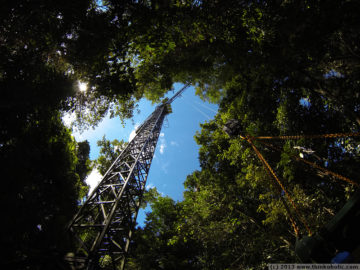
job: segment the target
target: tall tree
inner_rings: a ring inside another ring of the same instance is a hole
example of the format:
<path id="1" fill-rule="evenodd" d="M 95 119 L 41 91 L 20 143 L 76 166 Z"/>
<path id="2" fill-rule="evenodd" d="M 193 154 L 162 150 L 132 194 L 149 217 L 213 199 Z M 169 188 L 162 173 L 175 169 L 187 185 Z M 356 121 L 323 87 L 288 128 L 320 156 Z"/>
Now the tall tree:
<path id="1" fill-rule="evenodd" d="M 16 137 L 2 145 L 0 149 L 3 180 L 3 187 L 1 193 L 1 204 L 5 212 L 6 219 L 4 220 L 1 235 L 2 242 L 7 247 L 1 264 L 6 268 L 21 269 L 40 269 L 54 266 L 65 250 L 65 243 L 62 236 L 65 225 L 77 209 L 78 199 L 86 195 L 88 187 L 82 181 L 89 169 L 79 169 L 79 165 L 87 164 L 88 156 L 82 155 L 83 162 L 77 158 L 77 144 L 72 137 L 70 131 L 63 126 L 59 113 L 48 111 L 44 114 L 43 110 L 29 120 L 19 129 Z M 82 174 L 80 179 L 78 172 Z"/>
<path id="2" fill-rule="evenodd" d="M 169 197 L 157 196 L 155 200 L 150 203 L 151 211 L 147 213 L 145 224 L 144 228 L 138 227 L 134 234 L 133 245 L 130 250 L 127 266 L 130 269 L 198 269 L 197 256 L 197 247 L 196 242 L 191 239 L 186 240 L 179 238 L 178 226 L 181 219 L 181 214 L 182 204 L 175 202 Z"/>
<path id="3" fill-rule="evenodd" d="M 184 195 L 184 215 L 181 222 L 181 234 L 194 238 L 204 246 L 199 256 L 202 263 L 201 269 L 248 269 L 252 268 L 261 269 L 271 262 L 296 262 L 294 251 L 295 234 L 291 226 L 290 216 L 299 226 L 301 235 L 307 235 L 304 220 L 314 233 L 323 226 L 338 210 L 353 191 L 351 185 L 339 182 L 318 170 L 293 161 L 290 156 L 299 156 L 301 149 L 308 149 L 313 151 L 301 153 L 317 164 L 356 179 L 357 166 L 353 165 L 359 162 L 358 155 L 345 145 L 345 141 L 333 139 L 313 140 L 302 139 L 283 142 L 270 142 L 281 151 L 273 151 L 271 147 L 254 142 L 273 168 L 297 206 L 299 217 L 284 192 L 279 192 L 279 186 L 267 173 L 264 166 L 248 142 L 238 135 L 246 136 L 300 134 L 321 134 L 351 131 L 352 127 L 344 116 L 336 110 L 328 108 L 326 100 L 315 95 L 310 97 L 311 102 L 304 102 L 302 95 L 296 92 L 278 92 L 274 90 L 271 95 L 263 95 L 251 84 L 244 87 L 243 83 L 234 80 L 225 90 L 226 95 L 220 105 L 220 111 L 213 121 L 202 125 L 202 131 L 195 136 L 197 143 L 201 145 L 199 155 L 201 170 L 188 177 L 185 183 L 186 191 Z M 224 126 L 235 119 L 239 123 L 235 133 L 230 136 L 224 132 Z M 356 144 L 358 140 L 351 139 L 349 142 Z M 291 215 L 283 204 L 284 199 Z"/>

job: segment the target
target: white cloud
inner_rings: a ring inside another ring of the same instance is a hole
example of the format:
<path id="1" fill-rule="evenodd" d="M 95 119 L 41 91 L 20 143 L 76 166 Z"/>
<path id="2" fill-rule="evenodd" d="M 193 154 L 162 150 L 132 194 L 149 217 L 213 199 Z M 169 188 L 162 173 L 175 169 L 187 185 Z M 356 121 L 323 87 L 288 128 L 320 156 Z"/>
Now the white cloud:
<path id="1" fill-rule="evenodd" d="M 161 143 L 160 146 L 160 150 L 159 150 L 162 155 L 164 152 L 165 147 L 166 149 L 166 144 L 165 143 Z"/>
<path id="2" fill-rule="evenodd" d="M 171 140 L 170 145 L 175 146 L 179 146 L 179 145 L 176 141 L 172 141 Z"/>
<path id="3" fill-rule="evenodd" d="M 160 142 L 160 146 L 159 150 L 160 154 L 163 154 L 166 147 L 167 147 L 165 137 L 164 139 L 165 134 L 164 133 L 160 133 L 159 135 L 160 139 L 159 137 Z"/>
<path id="4" fill-rule="evenodd" d="M 90 186 L 89 193 L 90 194 L 101 180 L 102 180 L 102 176 L 98 170 L 96 169 L 98 168 L 94 168 L 91 173 L 90 173 L 86 179 L 86 183 Z"/>
<path id="5" fill-rule="evenodd" d="M 136 134 L 136 129 L 133 129 L 130 134 L 129 137 L 128 141 L 130 142 L 135 136 Z"/>
<path id="6" fill-rule="evenodd" d="M 148 190 L 155 187 L 154 184 L 150 183 L 147 185 L 146 186 L 146 190 Z"/>
<path id="7" fill-rule="evenodd" d="M 134 128 L 131 132 L 129 136 L 128 142 L 129 142 L 134 138 L 136 134 L 136 129 L 141 125 L 138 123 L 136 123 Z"/>
<path id="8" fill-rule="evenodd" d="M 168 172 L 168 170 L 167 169 L 170 164 L 170 162 L 163 162 L 161 165 L 162 172 L 163 171 L 166 175 Z"/>

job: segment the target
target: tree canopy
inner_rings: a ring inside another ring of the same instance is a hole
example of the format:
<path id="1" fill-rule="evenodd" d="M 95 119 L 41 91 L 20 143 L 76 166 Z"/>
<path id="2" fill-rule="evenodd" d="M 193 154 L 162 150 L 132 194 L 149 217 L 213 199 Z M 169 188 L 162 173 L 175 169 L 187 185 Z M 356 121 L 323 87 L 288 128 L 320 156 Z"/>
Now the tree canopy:
<path id="1" fill-rule="evenodd" d="M 299 218 L 283 192 L 279 192 L 278 186 L 271 178 L 247 141 L 238 136 L 230 136 L 222 129 L 229 119 L 237 119 L 242 133 L 254 136 L 273 134 L 325 134 L 335 131 L 347 131 L 346 120 L 342 114 L 329 111 L 323 100 L 302 104 L 300 96 L 287 96 L 287 102 L 269 102 L 269 97 L 254 97 L 254 102 L 248 92 L 242 95 L 235 92 L 240 90 L 234 85 L 225 93 L 233 95 L 226 96 L 220 106 L 220 110 L 215 119 L 202 125 L 202 130 L 194 137 L 201 147 L 199 154 L 201 169 L 188 176 L 184 184 L 185 188 L 183 201 L 169 204 L 169 198 L 159 198 L 155 204 L 151 204 L 153 210 L 148 215 L 143 229 L 139 227 L 129 263 L 129 269 L 181 269 L 185 268 L 208 269 L 264 269 L 268 263 L 289 263 L 300 262 L 293 251 L 297 236 L 293 230 L 290 219 L 294 217 L 302 235 L 308 235 L 303 219 L 313 232 L 317 232 L 331 219 L 353 192 L 353 186 L 325 174 L 321 171 L 292 160 L 291 157 L 302 155 L 319 165 L 357 180 L 359 156 L 357 139 L 338 140 L 334 139 L 318 140 L 302 139 L 273 143 L 274 147 L 281 148 L 278 152 L 267 146 L 254 142 L 271 165 L 291 196 L 301 214 Z M 167 263 L 163 258 L 164 253 L 167 259 L 176 254 L 178 267 L 162 266 Z M 164 239 L 165 243 L 156 241 L 151 239 Z M 150 253 L 145 253 L 142 249 L 146 249 Z"/>
<path id="2" fill-rule="evenodd" d="M 289 224 L 290 216 L 283 203 L 284 193 L 278 192 L 250 144 L 240 137 L 226 133 L 223 126 L 235 119 L 242 135 L 273 135 L 318 134 L 358 131 L 360 123 L 359 110 L 360 26 L 358 18 L 360 3 L 354 0 L 280 1 L 172 1 L 92 0 L 70 1 L 13 1 L 5 0 L 0 11 L 0 155 L 3 175 L 2 204 L 6 216 L 1 238 L 7 249 L 2 264 L 7 268 L 54 268 L 54 262 L 67 247 L 61 236 L 62 229 L 78 207 L 79 202 L 88 190 L 84 181 L 91 168 L 88 142 L 76 142 L 60 119 L 63 114 L 75 114 L 74 126 L 81 130 L 96 125 L 105 116 L 131 118 L 139 100 L 144 97 L 156 103 L 177 82 L 193 84 L 202 98 L 220 104 L 219 112 L 213 120 L 203 124 L 195 139 L 200 146 L 199 157 L 201 168 L 186 178 L 184 201 L 176 202 L 152 190 L 146 201 L 153 207 L 143 228 L 138 228 L 129 262 L 129 269 L 262 269 L 268 262 L 291 262 L 296 260 L 293 250 L 295 236 Z M 353 191 L 353 187 L 338 183 L 323 172 L 294 161 L 291 157 L 301 154 L 317 164 L 354 179 L 359 175 L 359 140 L 355 138 L 329 139 L 321 140 L 302 139 L 273 143 L 279 151 L 258 142 L 254 142 L 281 179 L 313 230 L 319 229 L 341 206 Z M 104 138 L 99 144 L 103 149 L 97 165 L 102 174 L 125 142 L 109 142 Z M 79 91 L 79 82 L 87 84 L 87 90 Z M 303 225 L 297 220 L 302 234 L 307 233 Z"/>

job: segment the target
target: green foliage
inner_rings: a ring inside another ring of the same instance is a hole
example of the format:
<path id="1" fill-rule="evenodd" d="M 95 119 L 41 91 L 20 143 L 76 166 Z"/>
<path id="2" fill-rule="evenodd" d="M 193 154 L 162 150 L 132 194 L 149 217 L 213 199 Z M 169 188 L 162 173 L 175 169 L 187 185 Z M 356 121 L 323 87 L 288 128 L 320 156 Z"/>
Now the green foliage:
<path id="1" fill-rule="evenodd" d="M 230 137 L 221 129 L 229 119 L 239 120 L 242 135 L 319 134 L 359 130 L 359 26 L 357 22 L 359 7 L 358 1 L 254 1 L 104 1 L 104 7 L 94 0 L 56 2 L 49 1 L 28 2 L 4 1 L 0 13 L 0 84 L 2 98 L 0 102 L 0 152 L 4 183 L 2 198 L 6 216 L 2 239 L 7 248 L 5 265 L 9 268 L 53 268 L 55 257 L 53 249 L 65 250 L 66 243 L 60 236 L 61 229 L 77 208 L 76 201 L 88 191 L 83 181 L 90 169 L 88 144 L 75 142 L 61 122 L 59 113 L 74 113 L 76 120 L 75 126 L 81 130 L 97 124 L 107 114 L 122 120 L 132 117 L 137 101 L 144 97 L 156 102 L 177 82 L 190 82 L 203 99 L 221 104 L 216 119 L 202 125 L 195 139 L 200 146 L 199 157 L 201 168 L 185 180 L 184 202 L 175 202 L 151 189 L 144 195 L 144 203 L 150 203 L 153 211 L 148 217 L 145 228 L 138 228 L 129 266 L 135 269 L 262 269 L 268 262 L 294 262 L 292 247 L 294 236 L 289 225 L 289 216 L 282 202 L 283 194 L 279 192 L 248 143 L 238 137 Z M 292 156 L 304 155 L 312 161 L 353 178 L 359 175 L 359 141 L 355 139 L 314 141 L 303 139 L 282 144 L 275 142 L 282 154 L 260 143 L 254 142 L 273 168 L 310 224 L 316 229 L 321 227 L 352 192 L 352 188 L 337 183 L 322 172 L 293 161 Z M 98 143 L 102 150 L 96 164 L 103 175 L 125 144 L 121 141 L 108 142 L 105 137 Z M 88 83 L 88 91 L 78 91 L 78 80 Z M 315 154 L 305 154 L 302 148 L 311 149 Z M 300 104 L 303 97 L 309 101 L 308 105 Z"/>
<path id="2" fill-rule="evenodd" d="M 199 157 L 201 171 L 196 171 L 185 180 L 184 201 L 177 204 L 181 208 L 176 225 L 176 231 L 163 225 L 157 211 L 139 233 L 154 238 L 168 231 L 171 245 L 192 242 L 196 248 L 192 265 L 202 269 L 262 269 L 270 262 L 296 262 L 293 246 L 295 237 L 283 199 L 290 204 L 284 193 L 279 192 L 278 184 L 271 179 L 249 144 L 238 137 L 230 137 L 221 129 L 228 120 L 235 119 L 239 121 L 242 135 L 275 135 L 312 134 L 347 132 L 358 127 L 357 107 L 359 103 L 355 79 L 357 75 L 348 67 L 358 68 L 358 58 L 345 56 L 358 48 L 353 42 L 358 39 L 353 21 L 355 14 L 351 9 L 356 6 L 354 1 L 332 3 L 318 1 L 306 6 L 290 2 L 238 4 L 209 1 L 199 3 L 201 12 L 193 5 L 189 15 L 198 12 L 194 17 L 193 32 L 185 30 L 189 22 L 184 14 L 176 12 L 178 7 L 162 7 L 163 15 L 171 11 L 172 21 L 168 22 L 166 17 L 151 17 L 151 20 L 166 25 L 167 29 L 156 27 L 152 33 L 177 42 L 170 50 L 154 50 L 161 46 L 155 43 L 146 49 L 152 54 L 144 56 L 139 70 L 155 70 L 174 80 L 184 81 L 189 80 L 197 86 L 197 93 L 205 99 L 220 103 L 219 114 L 211 121 L 201 126 L 202 130 L 194 138 L 200 146 Z M 351 190 L 315 169 L 296 162 L 290 157 L 302 154 L 312 161 L 335 170 L 340 173 L 354 176 L 358 161 L 355 149 L 348 151 L 337 140 L 303 140 L 273 143 L 281 149 L 281 153 L 259 143 L 255 143 L 277 174 L 310 226 L 315 231 L 323 226 L 340 207 Z M 340 10 L 349 30 L 345 30 L 340 20 L 331 21 L 334 10 Z M 165 249 L 155 250 L 163 245 L 153 240 L 151 257 L 157 258 Z M 342 43 L 342 35 L 348 36 L 350 47 L 339 49 L 335 44 Z M 140 259 L 136 254 L 143 254 L 140 250 L 141 240 L 132 259 L 133 266 Z M 196 30 L 200 32 L 198 39 L 178 38 L 187 33 L 190 37 Z M 156 79 L 142 82 L 155 90 Z M 144 266 L 139 264 L 137 269 L 157 268 L 157 264 Z M 301 221 L 297 219 L 302 235 L 307 233 Z M 177 29 L 176 19 L 182 17 L 184 23 Z M 315 154 L 304 154 L 301 147 L 312 150 Z M 309 105 L 301 105 L 302 98 L 307 98 Z M 295 216 L 294 210 L 290 205 L 290 215 Z M 340 97 L 340 88 L 347 91 Z M 168 218 L 174 217 L 169 209 Z M 341 164 L 349 165 L 347 171 Z M 154 261 L 147 256 L 146 261 Z M 153 230 L 146 231 L 147 226 Z"/>
<path id="3" fill-rule="evenodd" d="M 73 139 L 69 130 L 63 126 L 59 113 L 49 111 L 32 113 L 32 117 L 17 130 L 17 134 L 3 140 L 0 148 L 3 177 L 2 202 L 5 212 L 6 220 L 3 224 L 2 239 L 7 248 L 4 264 L 12 268 L 32 268 L 36 269 L 48 266 L 54 261 L 61 252 L 65 252 L 66 244 L 62 236 L 65 225 L 75 212 L 77 208 L 77 202 L 87 191 L 87 187 L 78 173 L 85 177 L 89 169 L 80 169 L 88 159 L 88 153 L 77 151 L 77 144 Z M 7 129 L 10 135 L 11 129 Z M 48 258 L 43 260 L 39 258 Z"/>
<path id="4" fill-rule="evenodd" d="M 256 102 L 251 90 L 246 90 L 233 83 L 229 89 L 225 89 L 227 94 L 220 106 L 220 111 L 213 121 L 202 125 L 201 133 L 197 133 L 195 138 L 200 147 L 199 155 L 201 170 L 190 175 L 185 182 L 183 217 L 180 228 L 180 234 L 175 239 L 181 236 L 195 240 L 203 248 L 198 250 L 198 258 L 202 269 L 261 269 L 269 262 L 296 262 L 293 250 L 294 236 L 289 219 L 289 214 L 283 204 L 284 199 L 291 205 L 284 194 L 279 192 L 277 183 L 269 177 L 260 161 L 248 143 L 239 137 L 230 137 L 221 129 L 229 119 L 238 119 L 244 135 L 273 135 L 301 133 L 311 134 L 324 133 L 348 129 L 346 122 L 342 115 L 328 109 L 321 100 L 313 99 L 309 109 L 298 104 L 301 96 L 289 94 L 285 96 L 280 92 L 277 96 L 256 96 Z M 336 140 L 314 141 L 301 139 L 297 141 L 277 142 L 270 142 L 281 149 L 281 153 L 259 143 L 255 143 L 278 175 L 297 206 L 314 231 L 325 224 L 343 203 L 348 191 L 341 183 L 335 182 L 318 171 L 293 161 L 292 156 L 298 156 L 300 147 L 306 147 L 314 151 L 316 155 L 303 153 L 307 158 L 324 166 L 325 162 L 340 165 L 347 155 L 346 151 L 341 151 Z M 301 233 L 306 234 L 303 224 L 298 220 L 301 227 Z M 290 205 L 291 216 L 297 216 Z M 275 102 L 284 98 L 287 102 Z M 343 173 L 348 175 L 348 171 L 344 170 Z M 274 103 L 268 100 L 274 98 Z M 279 125 L 279 118 L 283 124 Z"/>
<path id="5" fill-rule="evenodd" d="M 91 162 L 89 158 L 90 152 L 90 146 L 88 140 L 81 142 L 77 142 L 77 157 L 76 172 L 79 176 L 80 180 L 82 184 L 81 188 L 79 192 L 79 198 L 81 198 L 85 197 L 88 193 L 89 187 L 85 182 L 86 178 L 91 171 L 92 169 Z"/>
<path id="6" fill-rule="evenodd" d="M 181 204 L 174 202 L 171 198 L 167 197 L 158 196 L 156 200 L 151 202 L 151 207 L 152 211 L 147 214 L 144 228 L 138 228 L 135 233 L 134 238 L 134 244 L 130 250 L 130 257 L 128 261 L 127 268 L 132 269 L 198 269 L 196 265 L 196 254 L 197 250 L 194 242 L 182 239 L 178 239 L 179 223 L 181 219 Z"/>
<path id="7" fill-rule="evenodd" d="M 59 111 L 69 109 L 68 98 L 75 96 L 75 82 L 78 77 L 71 72 L 71 66 L 63 57 L 71 51 L 66 51 L 66 41 L 83 17 L 88 6 L 89 1 L 66 1 L 58 4 L 42 0 L 38 3 L 5 1 L 0 12 L 0 37 L 2 41 L 0 47 L 0 85 L 2 97 L 0 104 L 0 147 L 3 178 L 3 188 L 1 194 L 1 201 L 5 214 L 1 239 L 7 247 L 2 264 L 4 268 L 19 269 L 32 269 L 53 268 L 66 250 L 68 244 L 63 236 L 64 227 L 77 209 L 78 200 L 86 194 L 88 188 L 83 182 L 89 170 L 88 153 L 74 141 L 70 132 L 62 123 Z"/>
<path id="8" fill-rule="evenodd" d="M 108 140 L 106 140 L 105 134 L 100 142 L 98 140 L 97 144 L 100 148 L 100 153 L 99 157 L 95 160 L 96 167 L 103 176 L 115 160 L 121 152 L 127 145 L 123 140 L 119 141 L 116 139 L 111 142 Z"/>

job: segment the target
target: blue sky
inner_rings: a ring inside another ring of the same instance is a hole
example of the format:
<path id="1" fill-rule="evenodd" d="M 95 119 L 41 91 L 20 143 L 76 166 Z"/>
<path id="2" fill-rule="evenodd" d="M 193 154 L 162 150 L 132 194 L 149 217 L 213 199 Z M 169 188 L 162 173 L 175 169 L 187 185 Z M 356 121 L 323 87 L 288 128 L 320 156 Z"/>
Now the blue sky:
<path id="1" fill-rule="evenodd" d="M 194 138 L 196 131 L 200 131 L 200 123 L 211 120 L 217 112 L 218 105 L 206 103 L 196 96 L 194 87 L 188 87 L 183 94 L 172 103 L 173 113 L 168 115 L 164 122 L 157 146 L 156 150 L 147 181 L 147 187 L 156 187 L 161 194 L 169 196 L 175 200 L 179 201 L 183 199 L 183 184 L 187 175 L 191 174 L 194 170 L 199 169 L 198 152 L 199 146 L 195 143 Z M 121 139 L 128 141 L 131 132 L 149 116 L 153 111 L 156 105 L 152 105 L 149 101 L 143 99 L 139 103 L 140 113 L 135 115 L 133 120 L 127 120 L 124 128 L 118 118 L 110 119 L 106 118 L 100 123 L 96 129 L 91 129 L 80 134 L 76 132 L 73 134 L 77 141 L 88 140 L 91 148 L 90 159 L 96 159 L 99 153 L 99 149 L 95 143 L 105 135 L 108 140 Z M 96 181 L 100 176 L 94 171 L 89 177 L 89 181 Z M 167 97 L 170 97 L 183 86 L 180 84 L 175 84 L 175 91 L 167 93 Z M 141 225 L 144 218 L 144 211 L 140 211 L 138 221 Z"/>

